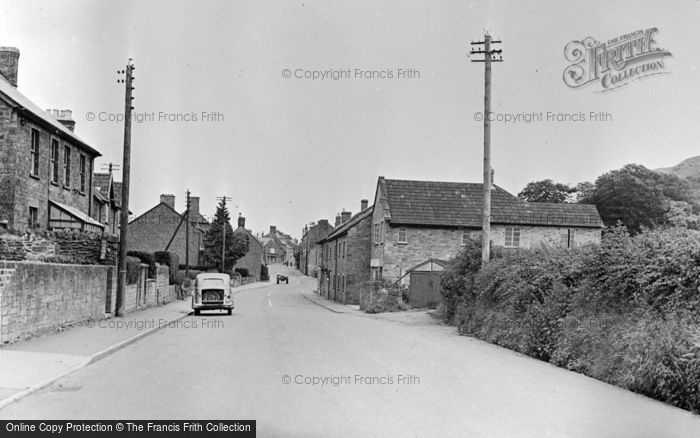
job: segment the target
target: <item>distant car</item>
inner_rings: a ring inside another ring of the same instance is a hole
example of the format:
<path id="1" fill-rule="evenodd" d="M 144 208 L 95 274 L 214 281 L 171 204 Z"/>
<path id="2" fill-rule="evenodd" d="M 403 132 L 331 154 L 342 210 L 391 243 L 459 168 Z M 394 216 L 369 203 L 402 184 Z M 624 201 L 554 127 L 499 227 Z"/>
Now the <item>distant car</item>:
<path id="1" fill-rule="evenodd" d="M 227 310 L 228 315 L 231 315 L 234 305 L 231 280 L 229 274 L 211 273 L 201 273 L 196 276 L 192 298 L 192 306 L 195 315 L 200 315 L 201 310 L 216 310 L 220 309 Z"/>

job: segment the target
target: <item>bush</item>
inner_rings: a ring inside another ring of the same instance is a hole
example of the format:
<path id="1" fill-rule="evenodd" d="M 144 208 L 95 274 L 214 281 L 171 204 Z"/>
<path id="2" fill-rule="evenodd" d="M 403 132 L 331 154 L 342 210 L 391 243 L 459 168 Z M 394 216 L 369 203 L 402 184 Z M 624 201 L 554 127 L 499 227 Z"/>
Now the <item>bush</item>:
<path id="1" fill-rule="evenodd" d="M 127 254 L 129 256 L 135 257 L 141 260 L 141 262 L 148 265 L 148 278 L 156 278 L 157 274 L 157 268 L 155 255 L 152 253 L 141 251 L 128 251 Z"/>
<path id="2" fill-rule="evenodd" d="M 134 284 L 138 282 L 141 268 L 142 260 L 136 257 L 127 256 L 126 261 L 126 284 Z"/>
<path id="3" fill-rule="evenodd" d="M 478 266 L 479 254 L 478 245 L 468 245 L 450 264 L 443 275 L 444 319 L 455 322 L 460 333 L 479 338 L 695 412 L 700 412 L 700 332 L 697 327 L 700 320 L 700 233 L 683 229 L 650 229 L 631 237 L 622 227 L 607 231 L 600 246 L 587 246 L 570 250 L 541 248 L 523 251 L 493 260 L 481 270 Z"/>
<path id="4" fill-rule="evenodd" d="M 209 266 L 203 265 L 190 265 L 188 270 L 196 270 L 204 272 L 206 272 L 212 269 L 216 269 Z M 179 264 L 178 268 L 180 269 L 178 270 L 185 270 L 186 268 L 185 264 Z"/>
<path id="5" fill-rule="evenodd" d="M 269 281 L 269 274 L 267 265 L 263 264 L 261 266 L 261 281 Z"/>
<path id="6" fill-rule="evenodd" d="M 167 251 L 158 251 L 153 254 L 157 263 L 168 266 L 169 270 L 169 284 L 182 284 L 177 281 L 179 261 L 179 256 L 175 253 Z"/>
<path id="7" fill-rule="evenodd" d="M 248 277 L 249 275 L 249 270 L 246 268 L 236 268 L 234 271 L 240 274 L 242 278 L 243 277 Z"/>
<path id="8" fill-rule="evenodd" d="M 473 298 L 473 285 L 474 277 L 478 271 L 481 265 L 481 243 L 469 238 L 464 248 L 455 258 L 451 260 L 447 268 L 445 269 L 441 278 L 441 293 L 443 296 L 443 302 L 445 306 L 444 313 L 445 322 L 452 323 L 456 314 L 457 308 L 464 301 L 472 302 Z"/>

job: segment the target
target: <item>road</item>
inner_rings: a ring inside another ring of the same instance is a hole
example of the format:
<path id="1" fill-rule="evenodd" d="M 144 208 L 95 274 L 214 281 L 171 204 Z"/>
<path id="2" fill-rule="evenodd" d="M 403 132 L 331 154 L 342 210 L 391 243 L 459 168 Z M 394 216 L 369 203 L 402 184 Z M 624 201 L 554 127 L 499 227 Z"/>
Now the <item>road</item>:
<path id="1" fill-rule="evenodd" d="M 259 437 L 654 437 L 700 437 L 700 417 L 626 391 L 474 339 L 457 336 L 454 329 L 436 324 L 409 324 L 354 312 L 334 313 L 301 296 L 313 288 L 314 281 L 290 271 L 290 285 L 271 285 L 238 293 L 233 316 L 217 315 L 191 316 L 101 360 L 0 411 L 1 419 L 257 419 Z"/>

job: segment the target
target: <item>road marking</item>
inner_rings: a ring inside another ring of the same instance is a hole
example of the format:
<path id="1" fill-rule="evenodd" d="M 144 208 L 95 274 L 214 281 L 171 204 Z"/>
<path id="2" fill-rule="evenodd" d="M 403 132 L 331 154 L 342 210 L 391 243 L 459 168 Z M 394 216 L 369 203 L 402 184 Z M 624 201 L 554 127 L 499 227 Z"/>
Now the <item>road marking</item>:
<path id="1" fill-rule="evenodd" d="M 272 306 L 271 295 L 271 291 L 269 291 L 268 294 L 268 304 L 271 309 Z"/>

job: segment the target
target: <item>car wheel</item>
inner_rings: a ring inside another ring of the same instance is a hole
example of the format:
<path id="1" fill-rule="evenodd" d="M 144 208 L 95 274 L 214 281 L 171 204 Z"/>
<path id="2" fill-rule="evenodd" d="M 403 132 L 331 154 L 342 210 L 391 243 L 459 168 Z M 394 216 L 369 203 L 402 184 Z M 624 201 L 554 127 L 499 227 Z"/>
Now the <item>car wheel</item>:
<path id="1" fill-rule="evenodd" d="M 229 316 L 232 315 L 232 310 L 230 307 L 228 310 L 227 308 L 227 313 Z"/>
<path id="2" fill-rule="evenodd" d="M 200 314 L 200 309 L 194 309 L 194 314 L 195 316 L 199 316 Z"/>

